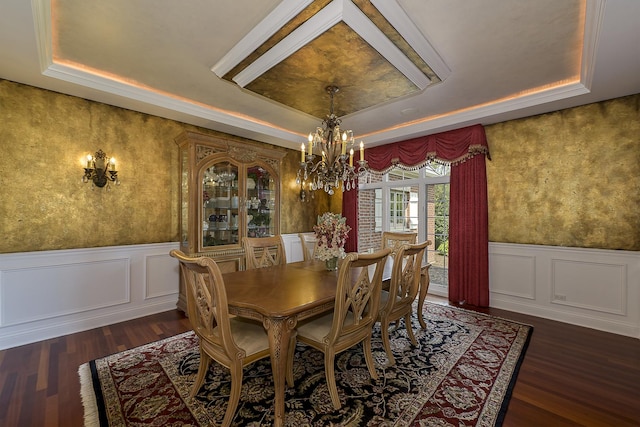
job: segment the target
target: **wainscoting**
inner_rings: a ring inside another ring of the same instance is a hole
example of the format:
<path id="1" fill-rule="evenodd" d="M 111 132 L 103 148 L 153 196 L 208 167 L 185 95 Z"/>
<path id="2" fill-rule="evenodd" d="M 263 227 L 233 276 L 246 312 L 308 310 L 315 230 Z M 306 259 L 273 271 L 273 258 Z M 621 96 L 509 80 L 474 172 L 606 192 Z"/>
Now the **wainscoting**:
<path id="1" fill-rule="evenodd" d="M 176 306 L 178 287 L 178 271 L 176 261 L 168 255 L 170 250 L 179 248 L 178 243 L 154 244 L 7 254 L 0 255 L 0 349 L 7 348 L 107 325 L 172 309 Z"/>
<path id="2" fill-rule="evenodd" d="M 167 243 L 7 254 L 0 254 L 0 350 L 90 329 L 174 309 L 178 298 L 179 269 L 177 261 L 169 256 L 170 250 L 179 248 L 179 243 Z M 297 234 L 283 235 L 288 262 L 303 260 L 301 243 Z"/>
<path id="3" fill-rule="evenodd" d="M 628 336 L 640 338 L 640 252 L 494 243 L 489 244 L 490 306 Z"/>
<path id="4" fill-rule="evenodd" d="M 178 243 L 154 244 L 8 254 L 0 254 L 0 350 L 94 328 L 173 309 L 177 303 L 179 277 L 177 262 L 168 255 L 170 250 L 178 248 Z M 503 309 L 588 327 L 618 334 L 640 338 L 640 252 L 631 252 L 490 243 L 490 276 L 491 306 Z M 302 261 L 302 247 L 297 234 L 283 235 L 288 262 Z"/>

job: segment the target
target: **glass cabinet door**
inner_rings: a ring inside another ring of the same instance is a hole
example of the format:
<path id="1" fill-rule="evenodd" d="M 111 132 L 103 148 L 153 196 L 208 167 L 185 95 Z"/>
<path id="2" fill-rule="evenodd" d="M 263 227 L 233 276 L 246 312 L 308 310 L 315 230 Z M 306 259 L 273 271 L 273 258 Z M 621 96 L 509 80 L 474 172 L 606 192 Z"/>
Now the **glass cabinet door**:
<path id="1" fill-rule="evenodd" d="M 221 161 L 212 165 L 204 170 L 202 177 L 203 200 L 202 207 L 202 248 L 224 245 L 239 244 L 239 216 L 238 167 L 229 161 Z"/>
<path id="2" fill-rule="evenodd" d="M 246 207 L 247 217 L 247 237 L 267 237 L 276 235 L 276 201 L 277 193 L 275 180 L 269 171 L 262 167 L 258 166 L 247 167 L 246 185 L 247 189 Z"/>

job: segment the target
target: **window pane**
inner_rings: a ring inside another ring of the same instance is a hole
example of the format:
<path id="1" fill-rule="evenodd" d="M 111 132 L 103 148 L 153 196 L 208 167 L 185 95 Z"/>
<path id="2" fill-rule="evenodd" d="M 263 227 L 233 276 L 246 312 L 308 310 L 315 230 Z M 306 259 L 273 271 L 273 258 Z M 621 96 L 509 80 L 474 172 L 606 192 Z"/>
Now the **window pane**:
<path id="1" fill-rule="evenodd" d="M 390 218 L 389 231 L 400 232 L 407 232 L 411 231 L 416 232 L 418 229 L 419 218 L 418 211 L 418 186 L 395 187 L 391 188 L 389 204 L 390 210 Z"/>
<path id="2" fill-rule="evenodd" d="M 416 179 L 420 177 L 420 170 L 406 170 L 399 167 L 395 167 L 388 172 L 388 181 L 396 181 L 412 179 Z"/>
<path id="3" fill-rule="evenodd" d="M 449 183 L 441 184 L 427 185 L 427 219 L 428 223 L 427 232 L 427 238 L 433 242 L 429 247 L 427 253 L 427 259 L 432 265 L 430 269 L 430 279 L 432 283 L 444 286 L 448 286 L 448 274 L 449 260 L 448 256 L 449 216 Z"/>
<path id="4" fill-rule="evenodd" d="M 388 180 L 391 181 L 399 181 L 404 179 L 403 170 L 399 169 L 400 168 L 396 168 L 389 171 L 388 176 Z"/>
<path id="5" fill-rule="evenodd" d="M 424 170 L 427 177 L 433 177 L 450 176 L 450 172 L 451 168 L 450 165 L 445 165 L 434 162 L 431 163 L 425 166 Z"/>

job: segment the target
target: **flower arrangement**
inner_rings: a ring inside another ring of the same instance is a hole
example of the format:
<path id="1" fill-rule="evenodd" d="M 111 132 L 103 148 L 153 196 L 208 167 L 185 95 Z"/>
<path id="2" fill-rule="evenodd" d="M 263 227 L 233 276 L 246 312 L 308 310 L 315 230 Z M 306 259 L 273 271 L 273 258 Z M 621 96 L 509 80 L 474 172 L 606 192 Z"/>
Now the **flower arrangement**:
<path id="1" fill-rule="evenodd" d="M 328 212 L 318 217 L 318 224 L 313 227 L 317 239 L 316 258 L 327 261 L 337 258 L 344 258 L 346 255 L 344 248 L 348 234 L 351 229 L 346 223 L 346 219 L 339 214 Z"/>

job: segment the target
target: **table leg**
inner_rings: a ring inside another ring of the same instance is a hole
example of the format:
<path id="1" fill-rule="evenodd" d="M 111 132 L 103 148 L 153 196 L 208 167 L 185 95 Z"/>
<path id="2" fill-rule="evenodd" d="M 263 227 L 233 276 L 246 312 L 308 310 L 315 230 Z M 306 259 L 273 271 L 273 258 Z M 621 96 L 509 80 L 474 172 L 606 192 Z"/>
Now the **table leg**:
<path id="1" fill-rule="evenodd" d="M 271 357 L 271 363 L 274 381 L 275 394 L 274 411 L 274 426 L 280 427 L 284 425 L 285 414 L 284 407 L 284 398 L 287 366 L 286 366 L 289 348 L 289 343 L 292 331 L 295 327 L 296 322 L 295 318 L 265 318 L 263 324 L 268 333 Z"/>
<path id="2" fill-rule="evenodd" d="M 426 329 L 426 324 L 423 318 L 423 308 L 430 282 L 429 274 L 429 270 L 430 264 L 425 266 L 421 270 L 421 274 L 419 290 L 418 307 L 418 319 L 420 324 L 423 329 Z"/>

